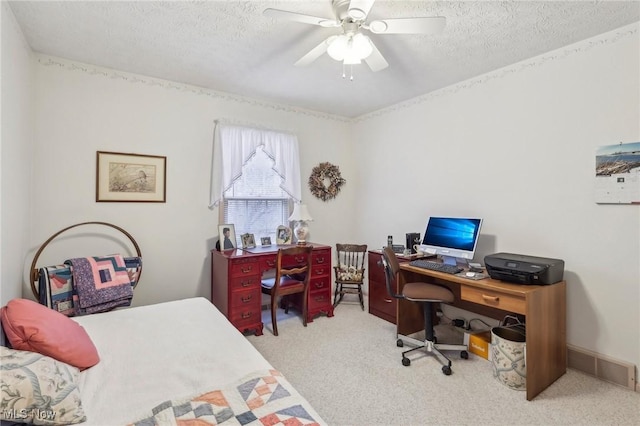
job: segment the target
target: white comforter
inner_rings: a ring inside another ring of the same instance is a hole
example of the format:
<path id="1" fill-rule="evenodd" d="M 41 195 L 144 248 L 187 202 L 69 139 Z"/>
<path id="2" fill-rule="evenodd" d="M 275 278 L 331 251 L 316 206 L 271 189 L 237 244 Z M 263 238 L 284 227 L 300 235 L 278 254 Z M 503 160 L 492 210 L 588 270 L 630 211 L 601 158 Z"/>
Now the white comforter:
<path id="1" fill-rule="evenodd" d="M 122 425 L 138 420 L 151 408 L 162 402 L 178 398 L 194 396 L 205 391 L 220 388 L 253 371 L 273 368 L 241 333 L 237 331 L 217 309 L 206 298 L 195 298 L 72 318 L 86 329 L 98 350 L 101 360 L 97 365 L 82 372 L 79 385 L 83 405 L 88 421 L 82 425 L 99 425 L 103 426 Z"/>

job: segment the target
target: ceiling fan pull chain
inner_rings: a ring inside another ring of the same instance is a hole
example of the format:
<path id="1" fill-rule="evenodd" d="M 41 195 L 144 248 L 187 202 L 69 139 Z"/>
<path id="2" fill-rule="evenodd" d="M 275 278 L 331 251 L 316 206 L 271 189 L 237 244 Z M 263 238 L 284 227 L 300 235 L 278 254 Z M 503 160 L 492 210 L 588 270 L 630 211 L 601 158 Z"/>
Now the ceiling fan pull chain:
<path id="1" fill-rule="evenodd" d="M 343 61 L 343 68 L 342 77 L 343 79 L 347 77 L 346 76 L 345 65 Z"/>
<path id="2" fill-rule="evenodd" d="M 353 79 L 353 65 L 350 65 L 350 81 L 353 81 L 354 77 Z"/>

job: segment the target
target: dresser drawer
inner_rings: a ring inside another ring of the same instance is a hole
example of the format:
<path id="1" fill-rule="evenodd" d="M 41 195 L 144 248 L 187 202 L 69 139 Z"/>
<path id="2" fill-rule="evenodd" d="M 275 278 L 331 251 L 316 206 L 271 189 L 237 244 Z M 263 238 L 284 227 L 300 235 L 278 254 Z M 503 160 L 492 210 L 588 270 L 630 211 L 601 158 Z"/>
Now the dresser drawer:
<path id="1" fill-rule="evenodd" d="M 506 311 L 522 314 L 526 314 L 526 302 L 524 298 L 520 298 L 512 295 L 491 290 L 462 286 L 461 289 L 461 298 L 464 300 L 483 305 L 488 306 Z"/>
<path id="2" fill-rule="evenodd" d="M 234 291 L 230 293 L 230 304 L 235 308 L 242 309 L 242 307 L 252 307 L 257 309 L 261 309 L 261 289 L 256 287 L 252 289 L 243 291 Z"/>
<path id="3" fill-rule="evenodd" d="M 240 290 L 255 289 L 259 289 L 261 285 L 261 280 L 260 275 L 253 275 L 249 276 L 244 276 L 233 278 L 229 281 L 229 288 L 231 292 Z"/>

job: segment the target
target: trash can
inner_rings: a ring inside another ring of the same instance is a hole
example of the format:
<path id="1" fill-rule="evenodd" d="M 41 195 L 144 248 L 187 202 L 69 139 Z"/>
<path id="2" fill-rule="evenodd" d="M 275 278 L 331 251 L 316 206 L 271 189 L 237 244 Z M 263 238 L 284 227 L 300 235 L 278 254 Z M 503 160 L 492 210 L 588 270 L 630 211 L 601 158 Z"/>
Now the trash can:
<path id="1" fill-rule="evenodd" d="M 513 327 L 493 327 L 491 331 L 491 358 L 493 369 L 493 374 L 501 383 L 514 390 L 526 390 L 526 335 L 525 331 L 522 327 L 517 326 Z"/>

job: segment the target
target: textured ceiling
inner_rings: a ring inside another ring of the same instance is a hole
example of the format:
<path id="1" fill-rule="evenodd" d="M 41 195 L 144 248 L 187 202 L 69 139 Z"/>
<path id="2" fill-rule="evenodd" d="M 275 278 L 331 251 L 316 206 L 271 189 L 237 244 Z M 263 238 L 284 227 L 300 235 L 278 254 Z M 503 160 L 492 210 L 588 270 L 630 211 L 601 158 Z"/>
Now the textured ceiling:
<path id="1" fill-rule="evenodd" d="M 328 28 L 264 17 L 262 11 L 266 8 L 275 8 L 328 18 L 334 17 L 330 0 L 280 1 L 229 1 L 122 2 L 100 1 L 13 1 L 9 4 L 33 51 L 76 61 L 236 94 L 347 117 L 356 117 L 611 30 L 640 21 L 640 3 L 636 1 L 401 1 L 376 0 L 367 20 L 405 17 L 444 16 L 448 20 L 444 31 L 437 35 L 370 35 L 373 41 L 389 63 L 389 68 L 373 73 L 365 64 L 353 66 L 354 81 L 342 77 L 342 64 L 324 55 L 307 67 L 292 66 L 296 61 L 328 36 L 340 33 L 340 29 Z"/>

